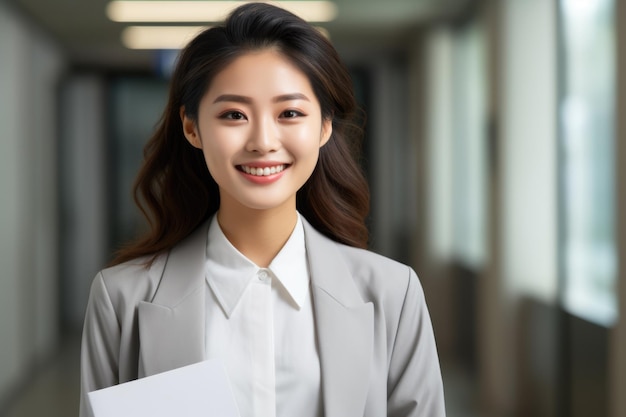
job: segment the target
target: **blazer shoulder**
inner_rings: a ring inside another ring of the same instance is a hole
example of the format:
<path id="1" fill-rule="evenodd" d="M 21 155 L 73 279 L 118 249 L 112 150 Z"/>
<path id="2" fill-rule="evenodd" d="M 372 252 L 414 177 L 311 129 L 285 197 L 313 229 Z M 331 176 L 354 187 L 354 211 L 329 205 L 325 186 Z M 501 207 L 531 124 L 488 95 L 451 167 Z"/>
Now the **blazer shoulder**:
<path id="1" fill-rule="evenodd" d="M 422 288 L 414 269 L 407 265 L 369 250 L 351 247 L 338 243 L 341 255 L 349 269 L 353 279 L 365 299 L 385 299 L 389 297 L 394 300 L 399 301 L 405 297 L 409 287 L 416 286 Z"/>
<path id="2" fill-rule="evenodd" d="M 415 274 L 411 267 L 395 260 L 377 253 L 370 250 L 352 247 L 337 243 L 341 254 L 351 270 L 359 275 L 362 274 L 368 275 L 372 274 L 380 278 L 402 276 L 404 280 L 411 274 Z"/>
<path id="3" fill-rule="evenodd" d="M 326 287 L 331 288 L 336 286 L 325 275 L 333 276 L 332 280 L 341 280 L 348 279 L 355 284 L 363 300 L 372 300 L 377 298 L 390 296 L 395 299 L 404 296 L 411 282 L 417 281 L 416 273 L 410 267 L 399 262 L 366 249 L 352 247 L 335 241 L 319 232 L 307 222 L 303 221 L 305 228 L 305 235 L 313 272 L 319 274 L 315 279 Z"/>
<path id="4" fill-rule="evenodd" d="M 150 265 L 147 257 L 141 257 L 101 270 L 95 280 L 101 280 L 102 284 L 91 288 L 100 288 L 100 293 L 104 291 L 114 305 L 135 305 L 140 301 L 152 302 L 160 286 L 168 280 L 164 279 L 166 266 L 173 269 L 169 276 L 175 278 L 179 277 L 181 282 L 187 282 L 196 278 L 187 276 L 197 273 L 190 268 L 190 264 L 201 269 L 203 265 L 206 242 L 206 232 L 209 222 L 207 221 L 196 228 L 187 236 L 167 251 L 157 256 Z"/>
<path id="5" fill-rule="evenodd" d="M 101 270 L 98 274 L 96 278 L 102 280 L 103 287 L 106 291 L 108 296 L 113 304 L 118 306 L 127 303 L 136 303 L 140 301 L 150 301 L 159 285 L 160 280 L 168 255 L 164 254 L 157 257 L 152 264 L 147 264 L 147 258 L 140 258 L 109 267 Z"/>

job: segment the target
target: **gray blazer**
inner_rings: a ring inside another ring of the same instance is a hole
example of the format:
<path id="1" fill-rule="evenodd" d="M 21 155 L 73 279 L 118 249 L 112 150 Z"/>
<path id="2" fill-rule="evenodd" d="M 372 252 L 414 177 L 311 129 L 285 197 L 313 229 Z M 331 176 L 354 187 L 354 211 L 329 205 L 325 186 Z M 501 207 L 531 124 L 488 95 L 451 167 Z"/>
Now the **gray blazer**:
<path id="1" fill-rule="evenodd" d="M 310 268 L 316 331 L 319 345 L 324 416 L 329 417 L 441 417 L 445 415 L 442 381 L 433 333 L 421 285 L 411 268 L 371 252 L 339 244 L 322 235 L 303 219 L 307 252 Z M 198 362 L 204 360 L 205 308 L 205 251 L 208 222 L 147 268 L 140 261 L 121 264 L 101 271 L 93 281 L 84 324 L 81 358 L 81 417 L 90 415 L 86 399 L 88 392 Z"/>

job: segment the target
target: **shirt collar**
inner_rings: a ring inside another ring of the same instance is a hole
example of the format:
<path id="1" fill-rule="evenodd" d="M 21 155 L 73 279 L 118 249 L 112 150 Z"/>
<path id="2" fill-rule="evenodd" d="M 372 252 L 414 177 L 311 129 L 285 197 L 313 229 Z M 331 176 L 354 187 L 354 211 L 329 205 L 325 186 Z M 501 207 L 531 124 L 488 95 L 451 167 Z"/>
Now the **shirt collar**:
<path id="1" fill-rule="evenodd" d="M 256 265 L 235 248 L 225 236 L 219 224 L 215 214 L 208 229 L 206 263 L 206 276 L 207 282 L 226 315 L 230 317 L 246 289 L 261 268 Z M 273 278 L 273 282 L 279 282 L 282 287 L 280 293 L 286 292 L 288 302 L 299 310 L 306 300 L 309 289 L 309 275 L 306 254 L 304 231 L 299 213 L 296 225 L 291 235 L 281 250 L 272 261 L 267 269 Z"/>

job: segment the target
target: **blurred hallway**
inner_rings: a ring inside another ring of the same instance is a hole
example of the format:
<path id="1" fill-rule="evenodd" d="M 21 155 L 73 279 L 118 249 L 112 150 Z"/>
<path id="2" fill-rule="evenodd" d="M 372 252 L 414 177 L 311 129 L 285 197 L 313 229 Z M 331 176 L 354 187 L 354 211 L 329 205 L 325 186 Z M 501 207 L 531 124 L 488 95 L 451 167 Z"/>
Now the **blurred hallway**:
<path id="1" fill-rule="evenodd" d="M 315 22 L 327 32 L 351 71 L 358 100 L 368 115 L 362 163 L 372 190 L 371 249 L 412 266 L 421 278 L 441 355 L 449 417 L 626 417 L 626 247 L 626 118 L 620 116 L 626 110 L 626 2 L 614 0 L 337 0 L 335 20 Z M 129 194 L 142 155 L 142 147 L 151 134 L 163 108 L 170 73 L 178 51 L 170 46 L 144 46 L 134 50 L 123 35 L 133 22 L 115 22 L 105 15 L 108 0 L 0 0 L 0 208 L 0 417 L 74 416 L 78 406 L 78 339 L 91 280 L 121 243 L 129 240 L 144 223 Z"/>

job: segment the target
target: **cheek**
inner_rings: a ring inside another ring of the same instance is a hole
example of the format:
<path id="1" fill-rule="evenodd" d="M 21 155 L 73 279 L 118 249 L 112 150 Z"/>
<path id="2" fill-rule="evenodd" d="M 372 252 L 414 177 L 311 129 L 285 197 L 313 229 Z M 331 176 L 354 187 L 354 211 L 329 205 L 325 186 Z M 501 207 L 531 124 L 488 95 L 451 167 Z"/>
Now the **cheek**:
<path id="1" fill-rule="evenodd" d="M 294 151 L 304 156 L 307 155 L 316 156 L 319 150 L 321 138 L 321 130 L 319 125 L 310 124 L 312 125 L 301 126 L 291 134 Z"/>
<path id="2" fill-rule="evenodd" d="M 207 130 L 203 133 L 202 140 L 204 157 L 209 171 L 214 178 L 219 177 L 229 163 L 230 160 L 235 151 L 231 141 L 225 140 L 218 132 Z"/>
<path id="3" fill-rule="evenodd" d="M 208 158 L 215 160 L 222 160 L 235 152 L 238 143 L 237 132 L 230 129 L 226 129 L 217 127 L 215 128 L 207 128 L 202 131 L 203 147 Z"/>

